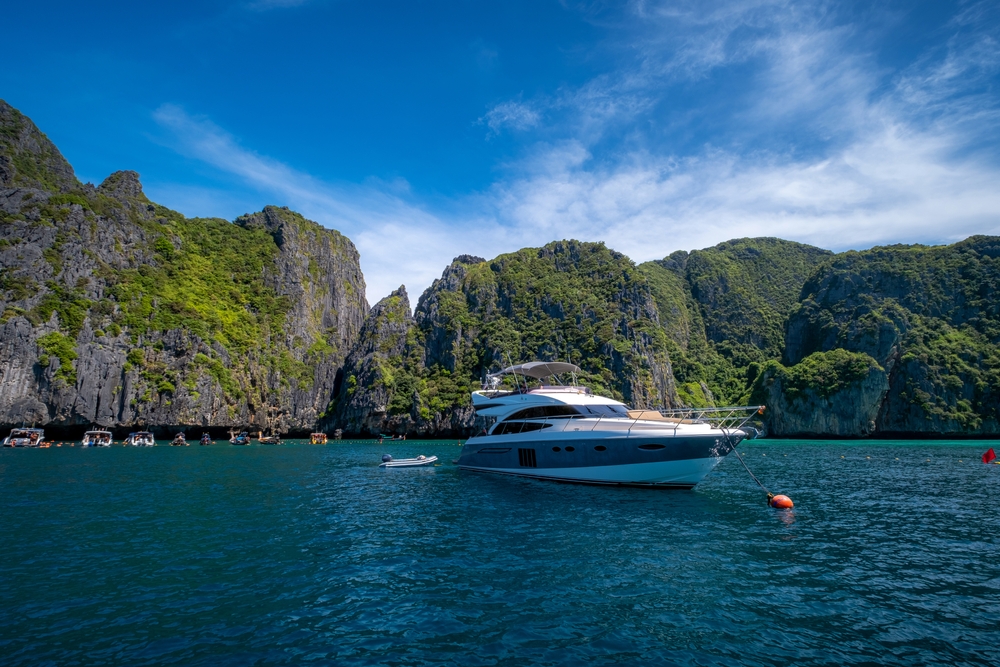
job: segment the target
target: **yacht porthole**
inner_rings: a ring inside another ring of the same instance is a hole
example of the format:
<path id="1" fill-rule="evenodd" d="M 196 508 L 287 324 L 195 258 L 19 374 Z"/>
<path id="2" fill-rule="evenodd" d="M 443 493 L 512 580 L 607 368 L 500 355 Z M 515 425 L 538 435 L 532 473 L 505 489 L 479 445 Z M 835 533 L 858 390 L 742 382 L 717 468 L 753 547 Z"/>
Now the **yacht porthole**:
<path id="1" fill-rule="evenodd" d="M 597 451 L 606 451 L 606 447 L 602 445 L 598 445 L 593 448 Z"/>
<path id="2" fill-rule="evenodd" d="M 565 447 L 566 452 L 570 452 L 574 451 L 574 447 L 570 446 Z"/>
<path id="3" fill-rule="evenodd" d="M 559 447 L 553 447 L 552 450 L 554 452 L 560 452 L 561 450 L 561 448 Z"/>

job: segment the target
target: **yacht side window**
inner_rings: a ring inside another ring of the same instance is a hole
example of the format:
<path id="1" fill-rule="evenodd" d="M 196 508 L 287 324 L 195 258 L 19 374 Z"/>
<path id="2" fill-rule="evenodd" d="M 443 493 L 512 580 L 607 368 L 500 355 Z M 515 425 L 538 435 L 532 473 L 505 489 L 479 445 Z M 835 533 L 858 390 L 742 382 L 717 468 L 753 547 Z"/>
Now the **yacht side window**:
<path id="1" fill-rule="evenodd" d="M 537 406 L 518 411 L 508 417 L 503 421 L 508 421 L 528 419 L 563 418 L 578 416 L 581 414 L 576 407 L 567 405 L 548 405 L 544 406 Z"/>
<path id="2" fill-rule="evenodd" d="M 550 428 L 554 424 L 541 422 L 521 421 L 504 421 L 497 425 L 497 426 L 490 435 L 500 435 L 524 433 L 541 430 L 545 428 Z"/>
<path id="3" fill-rule="evenodd" d="M 593 405 L 591 406 L 581 406 L 581 410 L 591 415 L 607 417 L 628 417 L 628 411 L 625 406 L 617 405 Z"/>

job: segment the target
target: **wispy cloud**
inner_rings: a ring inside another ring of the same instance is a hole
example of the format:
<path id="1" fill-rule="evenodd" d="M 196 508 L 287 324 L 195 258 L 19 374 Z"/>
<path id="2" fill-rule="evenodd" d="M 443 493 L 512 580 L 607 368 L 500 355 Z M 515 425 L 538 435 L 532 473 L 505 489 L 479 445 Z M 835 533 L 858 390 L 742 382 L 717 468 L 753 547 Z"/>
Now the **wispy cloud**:
<path id="1" fill-rule="evenodd" d="M 154 120 L 169 133 L 166 141 L 178 152 L 240 179 L 262 195 L 257 209 L 268 203 L 287 205 L 314 220 L 348 235 L 360 250 L 369 300 L 374 302 L 405 281 L 412 287 L 429 285 L 451 258 L 462 252 L 461 241 L 447 231 L 447 225 L 437 216 L 397 195 L 406 188 L 397 183 L 374 185 L 337 185 L 324 182 L 274 159 L 245 148 L 231 135 L 208 119 L 190 115 L 179 106 L 166 104 L 155 111 Z M 204 215 L 204 209 L 184 211 L 183 202 L 198 204 L 205 202 L 206 193 L 201 191 L 175 191 L 171 200 L 183 213 Z"/>
<path id="2" fill-rule="evenodd" d="M 974 20 L 958 19 L 947 29 L 962 32 L 900 74 L 889 73 L 858 40 L 858 27 L 830 19 L 822 5 L 757 2 L 698 4 L 640 2 L 633 5 L 635 23 L 629 33 L 640 56 L 618 76 L 599 77 L 577 91 L 564 91 L 562 102 L 568 115 L 557 122 L 577 128 L 571 140 L 538 148 L 513 176 L 492 188 L 496 217 L 509 226 L 530 226 L 551 235 L 599 239 L 639 260 L 661 257 L 672 250 L 707 246 L 737 236 L 776 235 L 837 249 L 858 248 L 886 242 L 949 241 L 975 233 L 1000 233 L 1000 200 L 994 185 L 1000 175 L 996 150 L 984 150 L 984 143 L 994 145 L 1000 105 L 994 87 L 998 61 L 995 35 Z M 720 108 L 674 105 L 668 96 L 689 88 L 714 70 L 733 67 L 751 80 L 750 85 L 733 87 L 731 104 Z M 681 124 L 681 135 L 699 114 L 721 116 L 723 127 L 711 132 L 702 146 L 678 153 L 669 139 L 642 130 L 643 124 Z M 630 143 L 610 153 L 598 144 L 608 133 L 625 130 Z M 609 112 L 606 106 L 625 97 L 629 105 Z"/>
<path id="3" fill-rule="evenodd" d="M 674 250 L 704 247 L 730 238 L 749 236 L 778 236 L 836 249 L 861 248 L 884 242 L 936 242 L 954 240 L 976 233 L 1000 233 L 1000 193 L 995 186 L 1000 171 L 977 160 L 951 161 L 952 143 L 945 137 L 909 134 L 904 128 L 890 127 L 822 160 L 796 161 L 780 156 L 746 158 L 727 152 L 710 152 L 678 161 L 648 156 L 610 170 L 586 170 L 569 164 L 563 169 L 495 188 L 497 215 L 516 228 L 537 230 L 545 239 L 567 237 L 602 240 L 638 261 L 662 257 Z"/>
<path id="4" fill-rule="evenodd" d="M 526 130 L 538 124 L 540 120 L 540 114 L 529 105 L 514 101 L 509 101 L 494 105 L 484 116 L 479 119 L 479 123 L 487 125 L 492 135 L 497 135 L 505 128 L 516 130 Z"/>
<path id="5" fill-rule="evenodd" d="M 995 21 L 976 20 L 982 5 L 970 5 L 947 26 L 941 40 L 896 72 L 880 65 L 856 25 L 831 18 L 823 5 L 749 2 L 716 4 L 636 2 L 618 30 L 636 57 L 623 59 L 618 69 L 575 88 L 561 88 L 536 99 L 515 99 L 494 106 L 480 120 L 492 133 L 533 130 L 538 138 L 487 190 L 430 205 L 405 188 L 374 182 L 361 185 L 330 184 L 246 148 L 220 128 L 177 107 L 163 106 L 155 115 L 179 151 L 234 176 L 263 193 L 349 235 L 359 247 L 372 301 L 404 282 L 414 295 L 427 286 L 455 254 L 469 253 L 487 257 L 556 239 L 602 240 L 640 262 L 742 236 L 778 236 L 838 250 L 884 243 L 953 241 L 974 233 L 1000 233 L 1000 157 L 997 152 L 1000 106 L 995 84 L 1000 61 Z M 732 88 L 706 102 L 691 90 L 698 85 L 716 86 L 720 80 Z M 687 139 L 714 113 L 715 122 L 697 143 Z M 733 67 L 741 80 L 710 78 Z"/>

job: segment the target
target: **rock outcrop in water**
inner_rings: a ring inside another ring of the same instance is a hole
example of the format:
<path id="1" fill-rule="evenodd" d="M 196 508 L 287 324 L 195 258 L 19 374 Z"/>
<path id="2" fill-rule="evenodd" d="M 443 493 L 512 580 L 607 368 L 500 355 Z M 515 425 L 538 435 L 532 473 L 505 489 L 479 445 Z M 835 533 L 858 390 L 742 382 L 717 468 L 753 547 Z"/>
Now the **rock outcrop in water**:
<path id="1" fill-rule="evenodd" d="M 862 353 L 850 353 L 840 348 L 826 352 L 818 352 L 790 369 L 774 361 L 766 365 L 757 380 L 756 389 L 752 397 L 756 403 L 766 405 L 765 419 L 772 434 L 787 436 L 855 437 L 869 435 L 875 431 L 877 415 L 888 387 L 886 372 L 869 356 Z"/>

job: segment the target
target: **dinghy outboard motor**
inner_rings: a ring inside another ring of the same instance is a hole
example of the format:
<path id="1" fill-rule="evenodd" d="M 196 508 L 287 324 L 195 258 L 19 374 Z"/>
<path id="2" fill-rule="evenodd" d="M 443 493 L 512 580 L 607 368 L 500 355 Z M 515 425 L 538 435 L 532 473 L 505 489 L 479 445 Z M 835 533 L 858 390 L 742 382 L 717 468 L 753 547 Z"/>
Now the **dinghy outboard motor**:
<path id="1" fill-rule="evenodd" d="M 394 459 L 393 458 L 392 456 L 388 454 L 384 454 L 382 457 L 382 462 L 390 462 Z"/>

